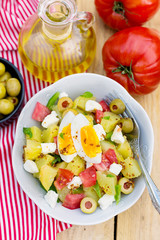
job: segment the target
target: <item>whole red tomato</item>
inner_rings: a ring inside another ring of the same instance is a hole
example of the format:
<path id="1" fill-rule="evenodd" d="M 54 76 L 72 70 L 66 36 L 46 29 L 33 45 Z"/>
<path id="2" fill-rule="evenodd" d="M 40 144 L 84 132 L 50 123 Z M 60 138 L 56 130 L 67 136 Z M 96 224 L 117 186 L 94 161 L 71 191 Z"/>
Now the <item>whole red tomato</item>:
<path id="1" fill-rule="evenodd" d="M 127 89 L 126 90 L 132 94 L 147 94 L 151 92 L 156 89 L 160 81 L 160 34 L 155 30 L 142 27 L 131 27 L 133 28 L 128 28 L 116 33 L 109 38 L 104 45 L 102 52 L 104 67 L 106 71 L 107 76 L 115 80 Z"/>
<path id="2" fill-rule="evenodd" d="M 106 24 L 112 28 L 117 30 L 121 30 L 128 27 L 137 26 L 141 25 L 152 17 L 158 9 L 159 7 L 159 0 L 111 0 L 95 0 L 95 4 L 98 12 L 100 16 Z"/>

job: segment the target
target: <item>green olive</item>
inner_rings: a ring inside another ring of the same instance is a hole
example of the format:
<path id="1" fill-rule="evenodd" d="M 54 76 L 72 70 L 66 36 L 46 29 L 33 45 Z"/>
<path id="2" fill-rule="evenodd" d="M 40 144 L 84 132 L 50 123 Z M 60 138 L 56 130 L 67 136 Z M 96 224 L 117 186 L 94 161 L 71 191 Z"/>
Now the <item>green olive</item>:
<path id="1" fill-rule="evenodd" d="M 119 122 L 120 127 L 121 127 L 123 132 L 125 133 L 129 133 L 133 131 L 134 127 L 134 126 L 133 122 L 131 118 L 122 118 Z"/>
<path id="2" fill-rule="evenodd" d="M 110 104 L 110 108 L 111 112 L 115 113 L 116 114 L 122 114 L 125 110 L 125 105 L 121 99 L 115 99 L 113 100 L 112 100 Z"/>
<path id="3" fill-rule="evenodd" d="M 59 99 L 57 106 L 58 106 L 58 110 L 61 112 L 65 111 L 65 110 L 73 107 L 73 102 L 71 98 L 67 97 L 63 97 Z"/>
<path id="4" fill-rule="evenodd" d="M 90 197 L 86 197 L 84 198 L 83 198 L 80 204 L 80 209 L 81 207 L 82 212 L 87 213 L 92 213 L 96 210 L 97 206 L 97 202 L 92 198 Z"/>
<path id="5" fill-rule="evenodd" d="M 1 99 L 0 102 L 0 113 L 4 115 L 8 115 L 9 114 L 14 110 L 14 106 L 13 103 L 12 103 L 7 99 Z"/>
<path id="6" fill-rule="evenodd" d="M 2 83 L 0 83 L 0 99 L 4 98 L 6 94 L 6 89 Z"/>
<path id="7" fill-rule="evenodd" d="M 0 75 L 0 82 L 4 84 L 4 86 L 6 86 L 6 82 L 10 77 L 11 79 L 11 74 L 9 72 L 5 72 L 1 77 Z"/>
<path id="8" fill-rule="evenodd" d="M 5 72 L 5 65 L 4 64 L 0 62 L 0 76 L 4 74 Z"/>
<path id="9" fill-rule="evenodd" d="M 77 109 L 71 109 L 69 108 L 67 109 L 63 112 L 62 117 L 63 117 L 70 111 L 75 115 L 77 115 L 79 113 L 75 110 Z"/>
<path id="10" fill-rule="evenodd" d="M 18 96 L 18 93 L 19 95 L 21 89 L 21 85 L 18 79 L 14 78 L 9 78 L 11 79 L 8 79 L 6 84 L 6 88 L 8 95 L 14 97 Z"/>
<path id="11" fill-rule="evenodd" d="M 121 187 L 121 192 L 125 194 L 129 194 L 133 191 L 134 187 L 134 183 L 130 180 L 124 177 L 120 179 L 118 183 Z"/>
<path id="12" fill-rule="evenodd" d="M 11 97 L 9 96 L 5 99 L 7 99 L 13 103 L 15 107 L 16 106 L 17 106 L 19 101 L 17 97 Z"/>

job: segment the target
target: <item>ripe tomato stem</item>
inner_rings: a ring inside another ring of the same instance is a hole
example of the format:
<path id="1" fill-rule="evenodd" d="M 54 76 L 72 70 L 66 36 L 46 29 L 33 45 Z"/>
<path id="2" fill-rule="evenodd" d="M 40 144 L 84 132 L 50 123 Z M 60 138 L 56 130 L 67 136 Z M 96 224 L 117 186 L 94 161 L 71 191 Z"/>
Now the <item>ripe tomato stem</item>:
<path id="1" fill-rule="evenodd" d="M 122 2 L 116 1 L 114 1 L 113 11 L 117 13 L 122 15 L 124 17 L 126 16 L 124 15 L 125 13 L 124 7 Z"/>
<path id="2" fill-rule="evenodd" d="M 132 69 L 132 62 L 131 60 L 130 66 L 124 66 L 118 62 L 119 65 L 121 65 L 111 71 L 114 73 L 117 72 L 121 72 L 122 75 L 127 74 L 128 77 L 130 77 L 128 78 L 132 80 L 135 87 L 136 89 L 136 84 L 140 85 L 141 87 L 141 84 L 135 81 Z"/>

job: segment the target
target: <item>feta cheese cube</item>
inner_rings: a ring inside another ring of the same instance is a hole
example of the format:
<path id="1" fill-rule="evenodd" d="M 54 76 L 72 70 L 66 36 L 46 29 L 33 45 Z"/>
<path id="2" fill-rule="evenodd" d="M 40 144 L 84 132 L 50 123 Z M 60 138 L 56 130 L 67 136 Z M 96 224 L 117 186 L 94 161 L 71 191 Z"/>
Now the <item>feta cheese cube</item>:
<path id="1" fill-rule="evenodd" d="M 72 181 L 68 183 L 67 187 L 70 189 L 77 188 L 82 184 L 81 178 L 77 176 L 75 176 L 72 180 Z"/>
<path id="2" fill-rule="evenodd" d="M 123 135 L 121 130 L 122 130 L 117 124 L 116 126 L 111 137 L 111 141 L 113 141 L 118 144 L 124 143 L 125 139 Z"/>
<path id="3" fill-rule="evenodd" d="M 41 143 L 42 151 L 43 154 L 46 154 L 55 152 L 56 148 L 56 144 L 54 143 Z"/>
<path id="4" fill-rule="evenodd" d="M 59 118 L 56 116 L 58 116 L 56 112 L 54 111 L 53 110 L 50 114 L 45 117 L 42 123 L 42 125 L 44 128 L 48 128 L 50 126 L 54 124 L 56 125 L 59 121 Z"/>
<path id="5" fill-rule="evenodd" d="M 48 191 L 46 195 L 44 197 L 48 204 L 53 208 L 56 206 L 57 200 L 58 198 L 58 194 L 55 192 L 51 190 L 49 191 Z"/>
<path id="6" fill-rule="evenodd" d="M 61 92 L 59 96 L 59 99 L 63 97 L 68 97 L 68 94 L 65 92 Z"/>
<path id="7" fill-rule="evenodd" d="M 90 112 L 95 112 L 97 110 L 101 110 L 102 111 L 103 110 L 101 105 L 97 102 L 93 100 L 88 100 L 85 105 L 85 111 Z"/>
<path id="8" fill-rule="evenodd" d="M 103 197 L 101 197 L 98 201 L 99 204 L 101 209 L 104 210 L 108 208 L 113 202 L 115 199 L 114 200 L 114 195 L 110 195 L 107 194 L 103 195 Z"/>
<path id="9" fill-rule="evenodd" d="M 35 162 L 31 160 L 26 160 L 23 166 L 26 171 L 33 174 L 34 173 L 38 173 L 39 171 L 37 166 Z"/>
<path id="10" fill-rule="evenodd" d="M 122 169 L 122 166 L 119 164 L 114 163 L 110 165 L 109 171 L 118 176 Z"/>
<path id="11" fill-rule="evenodd" d="M 106 135 L 106 133 L 103 128 L 101 124 L 97 124 L 92 127 L 95 129 L 95 130 L 98 137 L 100 141 L 104 140 L 104 139 Z"/>
<path id="12" fill-rule="evenodd" d="M 86 163 L 86 168 L 88 168 L 94 165 L 92 164 L 94 163 L 87 162 Z"/>

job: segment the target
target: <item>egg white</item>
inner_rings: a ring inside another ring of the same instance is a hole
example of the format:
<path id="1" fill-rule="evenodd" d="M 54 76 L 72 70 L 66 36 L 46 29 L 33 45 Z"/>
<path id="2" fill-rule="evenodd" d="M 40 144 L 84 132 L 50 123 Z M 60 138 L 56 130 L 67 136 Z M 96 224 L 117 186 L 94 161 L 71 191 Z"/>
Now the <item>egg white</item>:
<path id="1" fill-rule="evenodd" d="M 101 157 L 102 153 L 97 153 L 97 155 L 95 157 L 91 158 L 87 156 L 83 149 L 83 147 L 81 143 L 81 128 L 87 126 L 91 124 L 89 122 L 84 115 L 80 113 L 81 114 L 76 115 L 71 125 L 71 133 L 74 144 L 76 150 L 78 155 L 86 161 L 92 163 L 100 163 L 101 161 Z"/>
<path id="2" fill-rule="evenodd" d="M 72 113 L 74 112 L 69 111 L 64 117 L 62 120 L 60 125 L 59 128 L 58 137 L 61 132 L 62 132 L 63 128 L 67 126 L 71 123 L 72 123 L 75 117 L 76 116 Z M 77 153 L 72 154 L 68 155 L 61 154 L 59 148 L 59 140 L 58 143 L 58 150 L 59 154 L 63 161 L 67 162 L 68 163 L 72 161 L 73 159 L 77 154 Z"/>

